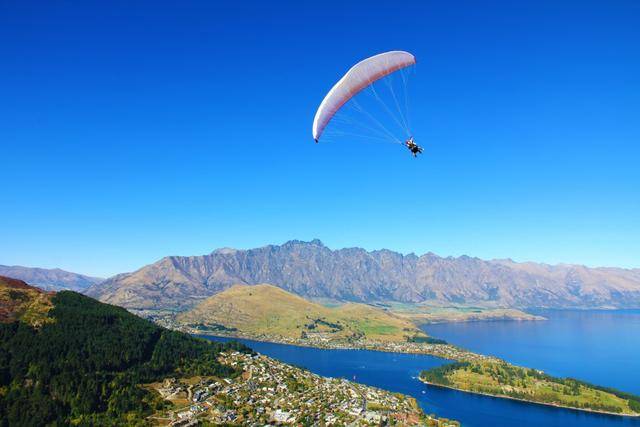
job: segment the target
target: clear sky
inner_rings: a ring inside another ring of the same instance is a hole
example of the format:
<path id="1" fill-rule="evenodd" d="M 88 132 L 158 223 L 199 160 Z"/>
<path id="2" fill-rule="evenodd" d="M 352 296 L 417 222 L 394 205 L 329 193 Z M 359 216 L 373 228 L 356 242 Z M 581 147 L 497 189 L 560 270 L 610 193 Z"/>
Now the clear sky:
<path id="1" fill-rule="evenodd" d="M 47 1 L 0 1 L 0 151 L 2 171 L 0 194 L 0 263 L 57 268 L 103 276 L 136 269 L 167 255 L 197 255 L 225 246 L 247 248 L 294 239 L 319 238 L 331 248 L 356 246 L 445 255 L 640 267 L 640 1 L 373 1 L 277 2 L 155 1 L 146 2 Z M 401 146 L 354 143 L 314 145 L 311 135 L 312 116 L 325 93 L 349 66 L 367 56 L 393 49 L 409 50 L 419 59 L 411 84 L 412 118 L 416 138 L 425 148 L 425 155 L 415 160 Z"/>

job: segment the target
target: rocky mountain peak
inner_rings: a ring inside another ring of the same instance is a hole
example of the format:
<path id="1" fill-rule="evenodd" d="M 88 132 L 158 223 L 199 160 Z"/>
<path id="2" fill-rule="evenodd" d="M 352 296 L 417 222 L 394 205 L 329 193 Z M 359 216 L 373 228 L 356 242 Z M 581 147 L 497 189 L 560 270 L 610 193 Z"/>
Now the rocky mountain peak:
<path id="1" fill-rule="evenodd" d="M 283 244 L 245 250 L 226 248 L 219 249 L 206 256 L 175 257 L 152 264 L 132 273 L 117 276 L 91 288 L 88 293 L 107 302 L 131 308 L 189 308 L 205 298 L 236 284 L 272 283 L 287 291 L 304 297 L 363 302 L 394 301 L 410 303 L 435 302 L 511 308 L 546 307 L 640 307 L 640 276 L 636 270 L 612 269 L 596 269 L 580 266 L 547 266 L 543 264 L 506 262 L 502 260 L 487 261 L 466 255 L 444 258 L 430 252 L 419 257 L 413 254 L 405 255 L 389 250 L 367 251 L 361 248 L 329 249 L 318 238 L 311 241 L 292 240 Z"/>

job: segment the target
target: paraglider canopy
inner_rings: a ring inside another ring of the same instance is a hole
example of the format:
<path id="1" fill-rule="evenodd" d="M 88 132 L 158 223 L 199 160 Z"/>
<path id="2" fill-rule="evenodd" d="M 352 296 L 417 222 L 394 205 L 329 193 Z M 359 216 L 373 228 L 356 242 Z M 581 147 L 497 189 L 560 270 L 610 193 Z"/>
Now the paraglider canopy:
<path id="1" fill-rule="evenodd" d="M 313 123 L 312 132 L 314 140 L 318 142 L 325 128 L 334 116 L 342 106 L 361 91 L 386 76 L 397 71 L 416 64 L 415 56 L 405 51 L 390 51 L 373 56 L 358 63 L 349 70 L 332 88 L 325 97 L 317 110 Z"/>

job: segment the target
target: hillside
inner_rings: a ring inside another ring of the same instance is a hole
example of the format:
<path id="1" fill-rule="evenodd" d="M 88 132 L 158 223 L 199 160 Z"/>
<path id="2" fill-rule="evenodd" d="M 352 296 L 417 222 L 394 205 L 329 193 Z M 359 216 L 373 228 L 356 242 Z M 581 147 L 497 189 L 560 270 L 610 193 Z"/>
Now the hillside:
<path id="1" fill-rule="evenodd" d="M 59 269 L 48 269 L 18 266 L 12 266 L 0 265 L 0 275 L 10 277 L 21 280 L 46 290 L 70 290 L 82 292 L 94 284 L 100 283 L 103 279 L 70 272 Z"/>
<path id="2" fill-rule="evenodd" d="M 399 317 L 405 318 L 418 325 L 433 323 L 451 323 L 464 322 L 487 321 L 537 321 L 546 320 L 544 317 L 531 314 L 515 309 L 499 308 L 461 307 L 463 306 L 448 307 L 426 306 L 417 304 L 388 303 L 384 304 L 380 303 L 376 305 L 383 305 L 385 309 L 389 310 Z"/>
<path id="3" fill-rule="evenodd" d="M 273 283 L 288 291 L 309 299 L 322 298 L 344 301 L 367 302 L 390 301 L 413 303 L 428 302 L 471 305 L 492 308 L 523 308 L 536 307 L 565 308 L 610 307 L 625 308 L 640 307 L 640 269 L 592 268 L 574 265 L 550 265 L 531 263 L 518 263 L 508 260 L 487 261 L 466 256 L 445 258 L 429 253 L 421 256 L 405 255 L 387 250 L 369 251 L 358 248 L 331 250 L 318 240 L 308 242 L 295 241 L 248 250 L 220 249 L 208 255 L 184 257 L 178 256 L 167 257 L 132 273 L 120 274 L 90 288 L 87 292 L 103 301 L 133 309 L 172 309 L 183 310 L 194 306 L 204 299 L 238 283 L 245 284 Z"/>
<path id="4" fill-rule="evenodd" d="M 145 416 L 164 406 L 163 399 L 139 385 L 172 376 L 215 375 L 234 376 L 234 369 L 219 363 L 217 359 L 222 350 L 246 347 L 235 344 L 216 344 L 162 328 L 131 314 L 124 309 L 104 304 L 71 291 L 63 291 L 56 294 L 46 294 L 21 282 L 3 279 L 0 288 L 10 299 L 3 299 L 3 308 L 8 304 L 19 308 L 23 303 L 45 300 L 49 305 L 44 315 L 49 319 L 34 327 L 25 314 L 4 316 L 0 325 L 0 426 L 23 425 L 27 426 L 58 425 L 137 425 L 145 421 Z M 21 308 L 13 313 L 24 313 Z"/>
<path id="5" fill-rule="evenodd" d="M 380 309 L 362 304 L 351 303 L 336 307 L 327 307 L 311 302 L 271 285 L 262 284 L 253 286 L 237 285 L 207 299 L 190 311 L 181 314 L 176 318 L 180 324 L 199 327 L 205 329 L 227 333 L 237 331 L 244 334 L 259 335 L 273 335 L 282 337 L 297 338 L 314 335 L 333 340 L 354 337 L 380 341 L 404 341 L 413 337 L 425 337 L 424 333 L 410 322 L 390 314 Z"/>
<path id="6" fill-rule="evenodd" d="M 51 298 L 53 294 L 45 292 L 22 281 L 7 277 L 0 276 L 0 323 L 6 323 L 16 321 L 21 321 L 33 326 L 39 326 L 49 321 L 48 312 L 52 307 Z"/>

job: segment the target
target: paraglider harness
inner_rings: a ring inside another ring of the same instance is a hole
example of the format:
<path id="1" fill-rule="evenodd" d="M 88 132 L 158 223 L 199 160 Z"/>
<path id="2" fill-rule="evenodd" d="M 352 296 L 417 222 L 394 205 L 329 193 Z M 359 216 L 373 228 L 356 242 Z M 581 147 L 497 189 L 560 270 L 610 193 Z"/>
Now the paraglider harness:
<path id="1" fill-rule="evenodd" d="M 415 143 L 413 138 L 412 136 L 406 141 L 405 141 L 404 145 L 410 150 L 414 157 L 417 157 L 417 155 L 422 153 L 423 149 Z"/>

